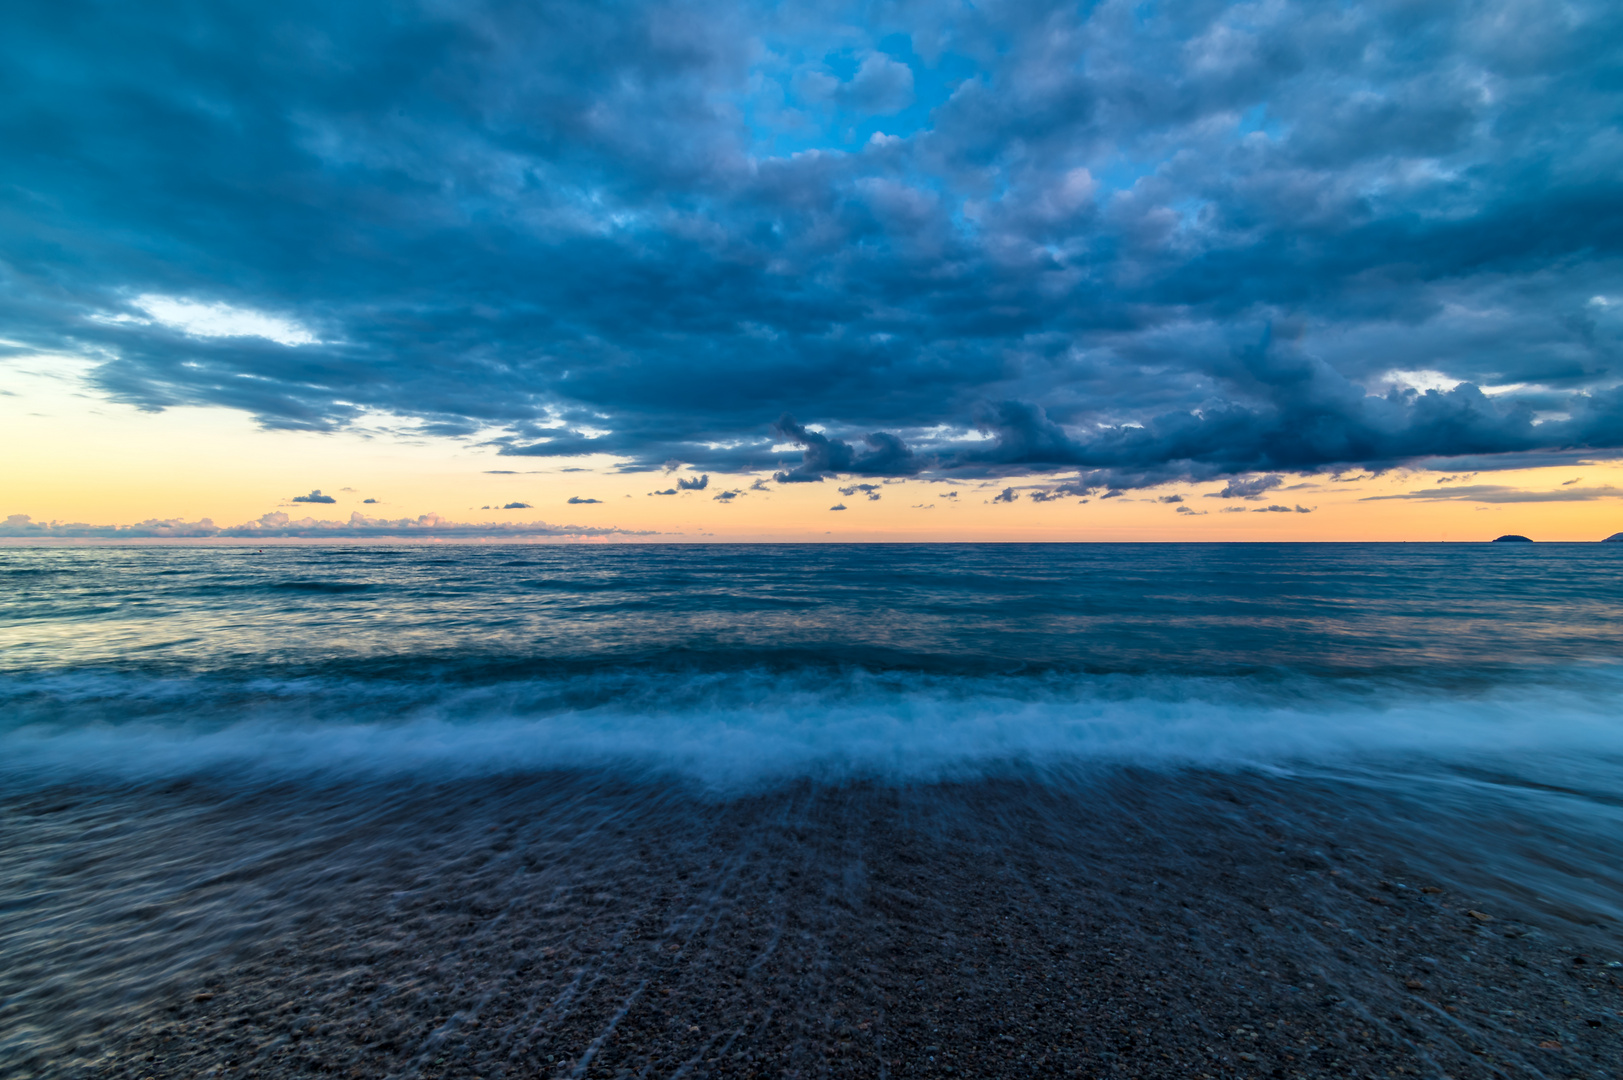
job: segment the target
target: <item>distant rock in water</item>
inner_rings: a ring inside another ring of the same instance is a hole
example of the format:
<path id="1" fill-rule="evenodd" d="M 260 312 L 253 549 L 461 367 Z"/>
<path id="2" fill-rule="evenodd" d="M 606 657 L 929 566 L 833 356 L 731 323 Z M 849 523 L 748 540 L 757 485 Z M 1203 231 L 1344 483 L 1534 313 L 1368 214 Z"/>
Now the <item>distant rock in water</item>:
<path id="1" fill-rule="evenodd" d="M 1619 532 L 1605 538 L 1600 542 L 1607 543 L 1623 543 L 1623 532 Z"/>
<path id="2" fill-rule="evenodd" d="M 1530 538 L 1524 536 L 1512 534 L 1507 534 L 1497 538 L 1491 542 L 1498 543 L 1531 543 Z M 1623 538 L 1623 533 L 1618 535 Z"/>

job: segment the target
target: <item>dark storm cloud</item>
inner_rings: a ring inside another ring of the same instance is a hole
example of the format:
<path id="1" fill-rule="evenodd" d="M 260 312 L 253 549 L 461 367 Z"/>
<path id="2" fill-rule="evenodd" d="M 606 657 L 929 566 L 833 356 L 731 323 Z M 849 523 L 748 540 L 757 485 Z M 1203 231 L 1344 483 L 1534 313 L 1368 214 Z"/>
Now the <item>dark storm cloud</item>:
<path id="1" fill-rule="evenodd" d="M 826 476 L 841 474 L 892 476 L 913 475 L 921 468 L 912 453 L 897 436 L 882 432 L 870 433 L 862 437 L 868 448 L 865 452 L 846 442 L 809 429 L 785 413 L 774 425 L 774 432 L 802 448 L 802 462 L 795 470 L 779 473 L 774 477 L 779 483 L 819 482 Z"/>
<path id="2" fill-rule="evenodd" d="M 1569 464 L 1623 450 L 1623 138 L 1623 8 L 1603 0 L 1242 5 L 1197 0 L 873 5 L 852 22 L 811 4 L 450 0 L 428 4 L 101 4 L 17 0 L 0 43 L 0 313 L 9 343 L 94 357 L 99 391 L 146 409 L 221 404 L 275 427 L 325 430 L 365 420 L 537 457 L 604 455 L 623 471 L 657 471 L 673 460 L 711 473 L 774 472 L 782 482 L 951 472 L 989 478 L 1076 469 L 1078 491 L 1405 462 L 1476 471 L 1524 457 Z"/>

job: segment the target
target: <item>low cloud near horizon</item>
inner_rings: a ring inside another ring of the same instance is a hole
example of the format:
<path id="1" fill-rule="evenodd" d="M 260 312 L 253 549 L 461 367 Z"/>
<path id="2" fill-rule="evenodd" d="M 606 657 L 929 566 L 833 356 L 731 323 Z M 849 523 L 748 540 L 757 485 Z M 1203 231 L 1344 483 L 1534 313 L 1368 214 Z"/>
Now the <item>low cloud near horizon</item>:
<path id="1" fill-rule="evenodd" d="M 1608 485 L 1588 488 L 1570 487 L 1548 491 L 1527 491 L 1501 485 L 1467 485 L 1468 486 L 1432 488 L 1403 493 L 1363 497 L 1360 501 L 1410 500 L 1432 502 L 1475 502 L 1489 504 L 1508 504 L 1554 502 L 1586 502 L 1600 499 L 1623 497 L 1623 489 Z"/>
<path id="2" fill-rule="evenodd" d="M 324 521 L 311 518 L 295 519 L 283 512 L 271 512 L 254 521 L 234 526 L 218 526 L 208 517 L 192 523 L 177 519 L 153 519 L 126 525 L 96 525 L 84 523 L 36 522 L 27 514 L 12 514 L 0 522 L 0 539 L 128 540 L 133 539 L 334 539 L 361 538 L 436 539 L 483 539 L 552 537 L 565 538 L 660 535 L 656 531 L 570 525 L 553 525 L 545 522 L 515 523 L 460 523 L 432 514 L 394 520 L 369 518 L 355 511 L 347 521 Z"/>

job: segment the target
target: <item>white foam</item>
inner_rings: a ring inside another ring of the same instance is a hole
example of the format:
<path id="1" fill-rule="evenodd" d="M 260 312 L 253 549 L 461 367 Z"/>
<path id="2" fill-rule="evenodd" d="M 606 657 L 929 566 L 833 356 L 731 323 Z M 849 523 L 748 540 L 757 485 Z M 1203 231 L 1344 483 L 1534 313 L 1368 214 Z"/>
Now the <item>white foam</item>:
<path id="1" fill-rule="evenodd" d="M 1584 692 L 1545 685 L 1471 696 L 1402 692 L 1345 694 L 1346 685 L 1326 682 L 1263 687 L 1240 680 L 1097 678 L 967 678 L 850 676 L 821 682 L 759 674 L 649 677 L 650 683 L 596 686 L 589 707 L 564 707 L 558 684 L 534 683 L 438 690 L 356 682 L 255 684 L 250 706 L 216 699 L 202 683 L 87 680 L 44 687 L 57 703 L 49 722 L 34 721 L 0 736 L 1 769 L 15 780 L 93 775 L 137 781 L 232 771 L 272 777 L 304 775 L 465 777 L 564 768 L 621 768 L 673 774 L 722 790 L 799 778 L 926 781 L 1006 769 L 1039 770 L 1083 764 L 1285 768 L 1305 763 L 1336 764 L 1391 753 L 1447 760 L 1509 760 L 1532 754 L 1623 756 L 1623 725 L 1616 717 L 1609 684 L 1589 681 Z M 116 723 L 104 719 L 119 701 L 148 718 Z"/>

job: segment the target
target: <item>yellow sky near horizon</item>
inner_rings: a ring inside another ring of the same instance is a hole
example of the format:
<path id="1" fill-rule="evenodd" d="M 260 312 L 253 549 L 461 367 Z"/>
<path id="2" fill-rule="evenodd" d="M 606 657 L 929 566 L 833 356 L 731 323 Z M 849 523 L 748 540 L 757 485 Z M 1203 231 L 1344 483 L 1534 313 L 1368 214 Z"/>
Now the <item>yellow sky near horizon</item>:
<path id="1" fill-rule="evenodd" d="M 396 520 L 433 512 L 459 522 L 544 522 L 660 532 L 653 540 L 804 541 L 1466 541 L 1517 533 L 1545 541 L 1593 541 L 1623 530 L 1623 500 L 1611 493 L 1586 501 L 1484 503 L 1370 498 L 1449 489 L 1439 473 L 1399 470 L 1361 480 L 1334 481 L 1329 476 L 1286 476 L 1283 486 L 1257 501 L 1209 498 L 1223 483 L 1176 484 L 1110 499 L 1032 501 L 1030 493 L 1075 473 L 993 480 L 851 480 L 789 485 L 770 484 L 769 473 L 712 476 L 707 490 L 651 497 L 691 472 L 617 474 L 613 460 L 505 457 L 470 441 L 357 430 L 326 433 L 263 430 L 246 414 L 219 408 L 178 408 L 155 414 L 107 400 L 84 387 L 81 363 L 42 357 L 0 365 L 0 448 L 8 465 L 0 479 L 0 518 L 23 513 L 38 521 L 127 524 L 155 518 L 237 525 L 276 511 L 326 520 L 347 520 L 352 512 Z M 1623 462 L 1598 462 L 1567 467 L 1480 473 L 1451 482 L 1537 492 L 1614 488 L 1623 494 Z M 290 498 L 316 488 L 336 499 L 334 504 L 294 504 Z M 880 483 L 880 500 L 837 490 L 854 483 Z M 1021 497 L 1011 503 L 993 503 L 996 493 L 1011 485 Z M 1310 513 L 1262 511 L 1267 505 L 1304 506 Z M 729 503 L 713 497 L 732 488 L 745 490 Z M 493 510 L 509 502 L 529 502 L 531 509 Z M 754 479 L 768 480 L 768 491 L 748 491 Z"/>

